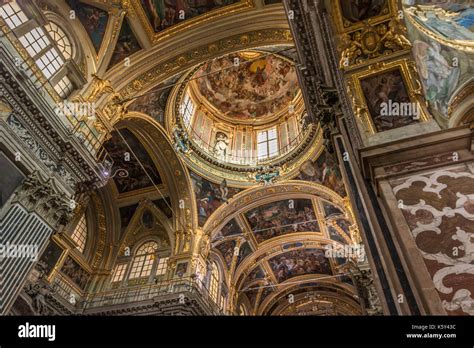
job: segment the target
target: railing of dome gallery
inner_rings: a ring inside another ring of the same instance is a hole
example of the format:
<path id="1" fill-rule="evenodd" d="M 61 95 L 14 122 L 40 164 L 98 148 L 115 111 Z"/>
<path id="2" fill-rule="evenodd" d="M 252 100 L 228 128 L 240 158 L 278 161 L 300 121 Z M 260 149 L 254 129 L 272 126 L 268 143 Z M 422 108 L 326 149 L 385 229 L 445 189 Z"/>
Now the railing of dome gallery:
<path id="1" fill-rule="evenodd" d="M 237 153 L 234 151 L 225 155 L 217 156 L 214 149 L 215 147 L 204 140 L 192 127 L 188 127 L 187 130 L 190 139 L 198 149 L 211 158 L 223 163 L 228 163 L 237 165 L 257 167 L 258 166 L 263 166 L 271 161 L 285 156 L 290 153 L 306 140 L 310 132 L 311 127 L 305 130 L 300 131 L 296 136 L 289 141 L 287 145 L 278 148 L 273 152 L 268 154 L 268 156 L 260 156 L 256 150 L 242 150 Z"/>
<path id="2" fill-rule="evenodd" d="M 202 305 L 207 307 L 208 311 L 215 314 L 222 314 L 222 310 L 211 298 L 208 290 L 200 279 L 188 277 L 178 279 L 166 280 L 155 284 L 122 288 L 94 294 L 87 297 L 84 310 L 95 308 L 146 301 L 161 296 L 195 294 L 202 299 Z"/>

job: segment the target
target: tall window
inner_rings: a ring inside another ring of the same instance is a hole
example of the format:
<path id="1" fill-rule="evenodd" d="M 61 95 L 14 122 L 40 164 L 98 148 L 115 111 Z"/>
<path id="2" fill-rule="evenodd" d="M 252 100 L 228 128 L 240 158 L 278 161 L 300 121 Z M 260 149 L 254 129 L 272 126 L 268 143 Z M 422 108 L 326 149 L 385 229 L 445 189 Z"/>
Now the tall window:
<path id="1" fill-rule="evenodd" d="M 55 48 L 51 48 L 51 49 L 38 59 L 37 58 L 36 63 L 47 79 L 54 75 L 61 67 L 64 63 L 62 59 Z"/>
<path id="2" fill-rule="evenodd" d="M 117 264 L 114 270 L 112 277 L 112 282 L 119 282 L 123 280 L 127 268 L 127 264 L 125 263 L 121 263 L 123 264 Z"/>
<path id="3" fill-rule="evenodd" d="M 165 275 L 167 270 L 168 257 L 164 258 L 160 258 L 158 261 L 158 264 L 156 270 L 156 276 L 160 277 Z"/>
<path id="4" fill-rule="evenodd" d="M 28 19 L 15 1 L 14 2 L 10 2 L 0 7 L 0 16 L 3 18 L 11 30 L 26 22 Z"/>
<path id="5" fill-rule="evenodd" d="M 195 106 L 190 97 L 187 93 L 184 98 L 183 102 L 181 106 L 181 111 L 184 123 L 186 127 L 190 126 L 193 114 L 194 114 Z"/>
<path id="6" fill-rule="evenodd" d="M 67 76 L 64 76 L 54 87 L 59 96 L 64 99 L 68 97 L 71 92 L 72 92 L 73 88 L 72 82 L 70 80 Z"/>
<path id="7" fill-rule="evenodd" d="M 19 40 L 25 48 L 31 57 L 34 57 L 42 51 L 46 47 L 50 44 L 49 40 L 41 27 L 36 27 L 24 35 L 19 38 Z"/>
<path id="8" fill-rule="evenodd" d="M 146 277 L 150 275 L 152 270 L 153 265 L 156 258 L 156 253 L 158 246 L 156 242 L 146 242 L 138 249 L 133 260 L 130 273 L 129 279 L 132 279 Z"/>
<path id="9" fill-rule="evenodd" d="M 45 25 L 45 29 L 47 30 L 51 37 L 55 42 L 59 50 L 63 56 L 66 60 L 70 59 L 72 55 L 72 47 L 71 43 L 69 39 L 65 33 L 57 24 L 53 22 L 49 22 L 49 23 Z"/>
<path id="10" fill-rule="evenodd" d="M 83 253 L 85 248 L 87 237 L 87 223 L 85 214 L 83 214 L 79 220 L 71 236 L 72 240 L 76 243 L 78 250 L 82 253 Z"/>
<path id="11" fill-rule="evenodd" d="M 209 290 L 211 299 L 216 303 L 218 303 L 218 299 L 219 281 L 219 271 L 217 266 L 215 262 L 212 265 L 210 281 Z"/>
<path id="12" fill-rule="evenodd" d="M 270 158 L 278 154 L 278 146 L 277 131 L 276 127 L 258 132 L 257 137 L 257 154 L 259 160 L 264 159 Z"/>

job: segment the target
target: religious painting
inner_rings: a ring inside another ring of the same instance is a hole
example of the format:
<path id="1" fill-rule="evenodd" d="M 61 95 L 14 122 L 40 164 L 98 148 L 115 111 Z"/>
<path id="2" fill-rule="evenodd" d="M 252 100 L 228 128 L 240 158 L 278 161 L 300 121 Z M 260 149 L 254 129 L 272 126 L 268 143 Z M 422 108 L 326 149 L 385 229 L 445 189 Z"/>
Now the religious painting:
<path id="1" fill-rule="evenodd" d="M 234 240 L 230 240 L 221 243 L 216 246 L 216 248 L 222 255 L 224 259 L 226 265 L 228 270 L 230 268 L 235 251 L 236 241 Z"/>
<path id="2" fill-rule="evenodd" d="M 253 232 L 257 242 L 261 243 L 272 238 L 290 233 L 299 232 L 319 232 L 320 228 L 316 218 L 312 201 L 307 199 L 297 199 L 293 200 L 286 200 L 269 203 L 248 211 L 245 215 Z"/>
<path id="3" fill-rule="evenodd" d="M 313 182 L 324 185 L 337 193 L 342 197 L 346 197 L 346 192 L 342 176 L 337 159 L 335 154 L 331 154 L 325 149 L 316 161 L 307 161 L 302 164 L 300 168 L 300 175 L 295 179 Z"/>
<path id="4" fill-rule="evenodd" d="M 104 146 L 114 162 L 111 172 L 114 173 L 120 169 L 125 169 L 128 173 L 128 177 L 121 177 L 119 174 L 114 177 L 115 184 L 119 193 L 123 193 L 148 187 L 162 184 L 161 178 L 151 158 L 145 148 L 131 131 L 127 129 L 120 129 L 120 136 L 117 131 L 113 131 L 111 139 L 104 143 Z M 132 154 L 128 146 L 133 150 Z M 125 139 L 126 143 L 123 141 L 122 137 Z M 146 173 L 142 170 L 145 168 Z M 139 159 L 135 158 L 135 154 Z M 150 176 L 153 181 L 148 177 Z"/>
<path id="5" fill-rule="evenodd" d="M 107 25 L 108 19 L 108 15 L 107 11 L 102 10 L 98 8 L 88 5 L 77 0 L 67 0 L 68 5 L 75 13 L 76 17 L 81 23 L 85 29 L 89 36 L 95 49 L 96 53 L 98 53 L 100 49 L 103 40 Z"/>
<path id="6" fill-rule="evenodd" d="M 219 185 L 211 182 L 190 171 L 190 173 L 197 202 L 198 212 L 199 226 L 203 226 L 212 213 L 221 205 L 227 201 L 240 191 L 239 189 L 227 187 L 224 181 Z"/>
<path id="7" fill-rule="evenodd" d="M 448 2 L 428 3 L 422 7 L 411 7 L 406 10 L 418 24 L 438 37 L 445 40 L 474 41 L 474 5 L 466 3 L 465 4 Z"/>
<path id="8" fill-rule="evenodd" d="M 373 124 L 378 132 L 381 132 L 417 123 L 420 116 L 420 111 L 417 104 L 411 101 L 401 70 L 397 68 L 361 79 L 360 83 L 367 107 Z"/>
<path id="9" fill-rule="evenodd" d="M 388 13 L 388 0 L 338 0 L 340 4 L 341 11 L 344 18 L 348 21 L 355 23 L 366 20 L 367 19 L 385 14 L 384 12 Z"/>
<path id="10" fill-rule="evenodd" d="M 232 4 L 236 3 L 240 0 L 208 0 L 204 1 L 198 0 L 186 0 L 182 1 L 176 0 L 141 0 L 141 3 L 151 26 L 155 32 L 159 32 L 178 23 L 209 12 L 215 9 Z"/>
<path id="11" fill-rule="evenodd" d="M 320 249 L 300 249 L 283 253 L 270 259 L 269 258 L 269 263 L 275 276 L 279 282 L 283 282 L 291 278 L 307 274 L 333 274 L 328 260 L 325 256 L 324 250 Z"/>
<path id="12" fill-rule="evenodd" d="M 77 285 L 84 291 L 90 276 L 87 271 L 84 270 L 75 260 L 68 256 L 65 261 L 61 269 L 61 272 L 68 277 Z"/>
<path id="13" fill-rule="evenodd" d="M 257 52 L 240 52 L 215 59 L 203 65 L 195 75 L 199 93 L 215 107 L 222 115 L 235 120 L 248 120 L 267 117 L 280 111 L 289 105 L 295 97 L 299 89 L 295 66 L 287 60 L 272 54 L 264 56 Z"/>
<path id="14" fill-rule="evenodd" d="M 282 3 L 282 0 L 264 0 L 264 5 L 280 4 Z"/>
<path id="15" fill-rule="evenodd" d="M 122 64 L 126 64 L 125 58 L 129 57 L 133 54 L 141 49 L 141 47 L 136 38 L 131 28 L 126 19 L 124 19 L 122 25 L 117 41 L 116 45 L 113 52 L 109 65 L 109 69 L 117 63 L 122 62 Z"/>
<path id="16" fill-rule="evenodd" d="M 339 231 L 334 228 L 333 226 L 329 225 L 328 224 L 327 228 L 329 235 L 330 239 L 334 241 L 338 242 L 342 244 L 347 244 L 347 241 L 340 235 Z"/>
<path id="17" fill-rule="evenodd" d="M 225 238 L 225 237 L 237 235 L 242 234 L 242 230 L 239 225 L 235 219 L 231 219 L 216 235 L 215 239 L 221 238 Z"/>
<path id="18" fill-rule="evenodd" d="M 260 266 L 257 266 L 250 272 L 246 278 L 244 283 L 243 286 L 244 290 L 252 281 L 259 279 L 263 279 L 265 277 L 265 273 L 264 272 Z"/>
<path id="19" fill-rule="evenodd" d="M 179 277 L 183 277 L 187 271 L 187 269 L 188 263 L 186 262 L 182 263 L 177 264 L 175 275 L 177 275 Z"/>
<path id="20" fill-rule="evenodd" d="M 51 240 L 42 255 L 39 263 L 43 266 L 43 269 L 45 273 L 46 274 L 43 275 L 48 276 L 54 268 L 62 254 L 63 250 L 57 243 L 52 240 Z"/>
<path id="21" fill-rule="evenodd" d="M 135 111 L 143 113 L 150 116 L 155 120 L 164 126 L 164 116 L 166 104 L 170 93 L 176 82 L 180 76 L 178 75 L 160 84 L 136 99 L 128 106 L 128 111 L 131 112 Z"/>
<path id="22" fill-rule="evenodd" d="M 248 256 L 252 253 L 252 250 L 248 241 L 242 243 L 239 248 L 239 253 L 238 255 L 236 267 Z"/>
<path id="23" fill-rule="evenodd" d="M 341 229 L 346 235 L 346 236 L 350 238 L 351 236 L 350 228 L 352 224 L 346 219 L 344 218 L 338 218 L 333 221 L 341 228 Z"/>
<path id="24" fill-rule="evenodd" d="M 456 51 L 452 54 L 436 41 L 432 40 L 424 41 L 416 40 L 413 45 L 413 50 L 420 77 L 423 85 L 426 99 L 432 109 L 435 109 L 445 117 L 447 117 L 450 98 L 456 90 L 460 76 L 460 64 L 453 66 L 453 58 L 459 59 Z"/>

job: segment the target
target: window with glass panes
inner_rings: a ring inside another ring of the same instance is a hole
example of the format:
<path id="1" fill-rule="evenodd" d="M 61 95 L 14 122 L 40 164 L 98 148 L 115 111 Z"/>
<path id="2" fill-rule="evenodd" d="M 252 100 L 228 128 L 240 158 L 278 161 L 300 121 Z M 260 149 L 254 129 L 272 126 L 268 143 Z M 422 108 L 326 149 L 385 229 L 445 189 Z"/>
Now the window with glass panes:
<path id="1" fill-rule="evenodd" d="M 37 66 L 38 66 L 45 76 L 48 79 L 56 73 L 64 63 L 62 59 L 55 48 L 51 48 L 51 49 L 38 59 L 36 61 Z"/>
<path id="2" fill-rule="evenodd" d="M 72 55 L 72 47 L 71 43 L 69 39 L 65 33 L 57 24 L 53 22 L 49 22 L 49 23 L 45 25 L 45 28 L 49 34 L 56 44 L 59 50 L 63 56 L 66 60 L 70 59 Z"/>
<path id="3" fill-rule="evenodd" d="M 191 123 L 192 117 L 194 112 L 195 106 L 189 95 L 190 94 L 186 94 L 184 98 L 183 102 L 181 106 L 181 110 L 185 126 L 188 127 Z"/>
<path id="4" fill-rule="evenodd" d="M 16 2 L 17 1 L 13 1 L 7 3 L 0 7 L 0 16 L 3 18 L 10 29 L 13 29 L 29 20 L 24 13 L 20 8 Z"/>
<path id="5" fill-rule="evenodd" d="M 127 264 L 125 263 L 121 264 L 117 264 L 114 270 L 112 278 L 112 282 L 119 282 L 123 280 L 127 268 Z"/>
<path id="6" fill-rule="evenodd" d="M 168 257 L 164 257 L 166 258 L 159 258 L 156 270 L 156 276 L 162 276 L 166 274 L 167 268 Z"/>
<path id="7" fill-rule="evenodd" d="M 219 279 L 219 273 L 217 265 L 213 262 L 212 267 L 210 281 L 209 290 L 210 296 L 212 300 L 216 303 L 218 302 Z"/>
<path id="8" fill-rule="evenodd" d="M 37 55 L 50 44 L 50 42 L 45 33 L 41 27 L 36 27 L 24 35 L 19 38 L 20 43 L 23 45 L 31 57 L 35 57 Z"/>
<path id="9" fill-rule="evenodd" d="M 149 276 L 151 273 L 156 256 L 157 247 L 158 247 L 156 242 L 147 242 L 140 247 L 137 251 L 133 259 L 129 279 L 141 278 Z"/>
<path id="10" fill-rule="evenodd" d="M 68 77 L 64 76 L 54 87 L 59 96 L 64 99 L 67 98 L 72 91 L 73 87 L 72 83 Z"/>
<path id="11" fill-rule="evenodd" d="M 79 220 L 71 236 L 71 239 L 76 243 L 77 247 L 77 248 L 81 253 L 84 251 L 86 243 L 87 237 L 87 223 L 85 214 L 83 214 Z"/>
<path id="12" fill-rule="evenodd" d="M 266 159 L 274 156 L 278 154 L 278 144 L 277 131 L 276 127 L 269 129 L 257 132 L 257 151 L 258 159 Z"/>

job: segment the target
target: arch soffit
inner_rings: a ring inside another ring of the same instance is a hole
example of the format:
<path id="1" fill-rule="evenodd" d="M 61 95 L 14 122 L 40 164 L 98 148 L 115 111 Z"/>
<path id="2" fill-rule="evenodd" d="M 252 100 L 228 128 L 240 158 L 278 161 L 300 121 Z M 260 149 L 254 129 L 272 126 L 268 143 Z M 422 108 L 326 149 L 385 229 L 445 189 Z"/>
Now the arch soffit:
<path id="1" fill-rule="evenodd" d="M 197 209 L 190 177 L 187 168 L 176 153 L 166 132 L 161 125 L 150 117 L 141 113 L 131 112 L 115 125 L 119 128 L 127 128 L 131 130 L 143 144 L 146 144 L 146 148 L 151 150 L 149 154 L 152 158 L 159 172 L 163 182 L 167 186 L 170 197 L 172 209 L 175 214 L 173 221 L 175 225 L 175 230 L 181 230 L 185 228 L 193 231 L 198 227 Z M 184 209 L 179 209 L 180 199 L 184 204 Z"/>

